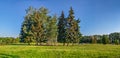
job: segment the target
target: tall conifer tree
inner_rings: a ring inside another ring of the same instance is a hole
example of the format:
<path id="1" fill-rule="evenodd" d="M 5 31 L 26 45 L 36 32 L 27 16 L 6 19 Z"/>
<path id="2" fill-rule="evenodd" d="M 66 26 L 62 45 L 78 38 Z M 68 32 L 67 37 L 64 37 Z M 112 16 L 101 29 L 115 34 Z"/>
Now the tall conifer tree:
<path id="1" fill-rule="evenodd" d="M 80 21 L 79 19 L 77 20 L 75 19 L 74 12 L 71 6 L 69 13 L 69 16 L 67 18 L 67 27 L 66 34 L 67 34 L 66 41 L 68 46 L 70 42 L 71 43 L 75 44 L 73 43 L 78 43 L 79 42 L 80 34 L 81 36 L 80 32 L 79 27 L 80 29 L 79 25 Z"/>
<path id="2" fill-rule="evenodd" d="M 19 41 L 24 42 L 25 42 L 29 44 L 29 46 L 31 41 L 32 43 L 33 38 L 31 28 L 32 24 L 32 20 L 31 17 L 34 12 L 33 13 L 34 9 L 33 7 L 29 7 L 26 11 L 26 15 L 27 14 L 24 19 L 24 22 L 23 22 L 20 34 L 20 38 L 21 40 Z"/>
<path id="3" fill-rule="evenodd" d="M 58 27 L 58 42 L 64 43 L 62 44 L 65 45 L 66 39 L 66 19 L 64 15 L 64 14 L 63 10 L 60 17 L 59 16 Z"/>

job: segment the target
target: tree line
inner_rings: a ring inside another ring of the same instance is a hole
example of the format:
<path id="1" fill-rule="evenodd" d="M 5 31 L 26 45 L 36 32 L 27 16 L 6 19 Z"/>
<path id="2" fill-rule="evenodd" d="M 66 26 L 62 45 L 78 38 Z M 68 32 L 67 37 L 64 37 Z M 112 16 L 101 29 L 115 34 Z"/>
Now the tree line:
<path id="1" fill-rule="evenodd" d="M 37 44 L 35 45 L 43 45 L 41 44 L 46 43 L 46 45 L 56 45 L 57 42 L 63 43 L 63 45 L 69 45 L 69 43 L 72 43 L 73 45 L 80 42 L 79 41 L 79 40 L 81 36 L 79 22 L 80 24 L 80 19 L 75 19 L 74 12 L 73 8 L 71 7 L 70 6 L 69 14 L 66 18 L 63 11 L 62 10 L 60 17 L 55 16 L 57 15 L 50 16 L 52 15 L 48 15 L 49 13 L 48 9 L 44 7 L 42 7 L 38 9 L 31 7 L 29 7 L 26 11 L 26 15 L 22 24 L 20 35 L 20 42 L 29 43 L 27 44 L 31 45 L 29 44 L 33 42 Z"/>
<path id="2" fill-rule="evenodd" d="M 0 37 L 0 45 L 5 45 L 12 44 L 21 43 L 19 41 L 21 40 L 19 38 L 7 37 Z"/>
<path id="3" fill-rule="evenodd" d="M 86 36 L 82 36 L 81 40 L 80 38 L 80 43 L 88 43 L 97 44 L 95 43 L 104 44 L 118 44 L 116 45 L 120 44 L 120 33 L 118 32 L 113 32 L 115 33 L 111 33 L 107 35 L 96 35 Z"/>
<path id="4" fill-rule="evenodd" d="M 115 33 L 111 33 L 107 35 L 95 35 L 87 36 L 83 36 L 80 38 L 79 39 L 79 44 L 84 44 L 82 43 L 89 44 L 116 44 L 116 45 L 120 44 L 120 33 L 118 32 L 113 32 Z M 19 43 L 18 44 L 20 43 L 20 39 L 17 37 L 18 38 L 8 37 L 0 37 L 0 45 L 6 45 Z M 64 41 L 63 40 L 59 40 L 58 42 L 63 43 Z M 33 43 L 34 43 L 34 42 L 33 41 Z"/>

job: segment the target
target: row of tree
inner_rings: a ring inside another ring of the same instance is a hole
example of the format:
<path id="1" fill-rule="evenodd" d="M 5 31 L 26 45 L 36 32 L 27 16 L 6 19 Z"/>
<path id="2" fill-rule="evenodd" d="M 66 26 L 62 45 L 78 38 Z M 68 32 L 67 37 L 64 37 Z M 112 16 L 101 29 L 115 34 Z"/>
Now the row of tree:
<path id="1" fill-rule="evenodd" d="M 20 39 L 19 41 L 19 38 L 7 37 L 0 37 L 0 45 L 13 44 L 19 43 Z"/>
<path id="2" fill-rule="evenodd" d="M 101 44 L 118 44 L 116 45 L 120 44 L 120 33 L 116 32 L 114 33 L 112 33 L 108 35 L 97 35 L 87 36 L 83 36 L 80 38 L 79 39 L 79 43 L 82 44 L 80 43 L 85 43 L 98 44 L 96 43 Z M 7 37 L 0 37 L 0 45 L 13 44 L 20 43 L 20 39 L 19 38 Z M 64 39 L 60 39 L 60 40 L 57 41 L 59 42 L 63 42 L 64 44 Z"/>
<path id="3" fill-rule="evenodd" d="M 75 43 L 79 43 L 79 40 L 82 35 L 81 36 L 80 29 L 80 25 L 79 27 L 80 20 L 79 19 L 75 19 L 74 12 L 72 8 L 70 8 L 69 14 L 67 18 L 65 16 L 63 11 L 62 11 L 61 15 L 58 19 L 58 38 L 57 36 L 58 40 L 57 38 L 58 42 L 64 43 L 63 44 L 64 46 L 66 42 L 68 46 L 70 42 L 71 43 L 74 44 Z"/>
<path id="4" fill-rule="evenodd" d="M 118 32 L 114 32 L 116 33 L 112 33 L 108 35 L 96 35 L 88 36 L 84 36 L 80 39 L 80 43 L 93 43 L 93 44 L 97 43 L 110 44 L 120 44 L 120 33 Z"/>
<path id="5" fill-rule="evenodd" d="M 22 24 L 22 26 L 20 34 L 20 41 L 23 42 L 28 43 L 30 46 L 31 41 L 32 42 L 36 43 L 36 45 L 42 45 L 42 43 L 46 43 L 48 45 L 54 45 L 58 42 L 64 43 L 63 44 L 64 46 L 66 42 L 68 46 L 70 42 L 71 43 L 73 44 L 75 43 L 79 43 L 79 40 L 81 36 L 79 22 L 80 24 L 80 20 L 79 19 L 77 20 L 75 19 L 74 12 L 71 6 L 71 8 L 70 8 L 68 17 L 65 17 L 63 10 L 60 17 L 58 17 L 55 15 L 52 16 L 48 15 L 49 12 L 47 8 L 42 7 L 38 9 L 31 7 L 29 7 L 26 11 L 26 15 Z"/>

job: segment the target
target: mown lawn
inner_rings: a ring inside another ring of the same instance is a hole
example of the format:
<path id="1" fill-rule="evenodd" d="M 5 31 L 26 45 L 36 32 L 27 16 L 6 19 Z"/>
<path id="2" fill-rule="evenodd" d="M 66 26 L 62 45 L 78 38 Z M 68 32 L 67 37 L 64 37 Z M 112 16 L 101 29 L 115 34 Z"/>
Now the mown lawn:
<path id="1" fill-rule="evenodd" d="M 78 46 L 35 46 L 19 45 L 6 45 L 0 46 L 0 58 L 120 58 L 120 45 L 110 45 L 94 44 L 82 44 Z"/>

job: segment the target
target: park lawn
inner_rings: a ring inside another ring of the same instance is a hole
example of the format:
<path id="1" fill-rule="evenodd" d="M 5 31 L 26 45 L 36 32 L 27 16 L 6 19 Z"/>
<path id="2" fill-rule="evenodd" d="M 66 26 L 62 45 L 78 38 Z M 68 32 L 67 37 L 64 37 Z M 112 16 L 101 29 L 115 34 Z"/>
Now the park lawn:
<path id="1" fill-rule="evenodd" d="M 95 44 L 79 44 L 81 45 L 73 46 L 36 46 L 20 45 L 4 45 L 0 46 L 0 58 L 120 58 L 120 45 L 112 45 L 108 44 L 110 45 Z"/>

